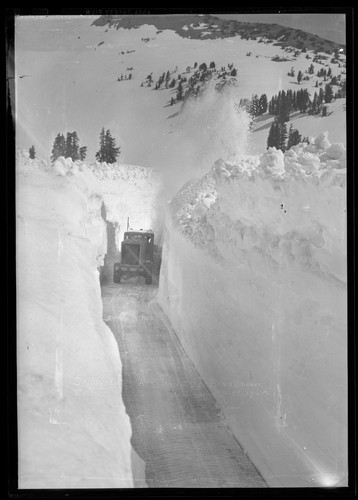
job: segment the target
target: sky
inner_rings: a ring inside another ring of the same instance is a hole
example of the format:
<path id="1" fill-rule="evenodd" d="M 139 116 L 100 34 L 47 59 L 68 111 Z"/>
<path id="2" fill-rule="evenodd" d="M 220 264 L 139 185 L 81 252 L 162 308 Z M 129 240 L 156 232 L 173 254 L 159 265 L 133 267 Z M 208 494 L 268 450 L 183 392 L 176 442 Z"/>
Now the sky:
<path id="1" fill-rule="evenodd" d="M 232 19 L 245 22 L 251 22 L 274 23 L 284 26 L 303 30 L 329 40 L 342 44 L 346 44 L 345 29 L 345 14 L 303 14 L 296 13 L 292 14 L 212 14 L 219 18 Z"/>

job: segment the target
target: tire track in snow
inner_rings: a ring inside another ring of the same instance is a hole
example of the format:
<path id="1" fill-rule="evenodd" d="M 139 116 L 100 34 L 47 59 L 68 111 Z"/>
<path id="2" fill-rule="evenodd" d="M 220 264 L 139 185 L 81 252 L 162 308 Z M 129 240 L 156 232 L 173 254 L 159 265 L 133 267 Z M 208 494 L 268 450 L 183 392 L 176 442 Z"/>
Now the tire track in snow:
<path id="1" fill-rule="evenodd" d="M 149 487 L 211 487 L 215 488 L 226 487 L 267 487 L 264 481 L 233 436 L 216 402 L 183 349 L 174 332 L 165 326 L 159 306 L 154 303 L 157 287 L 138 284 L 111 285 L 103 288 L 102 293 L 105 320 L 113 332 L 118 343 L 123 367 L 123 398 L 132 426 L 132 445 L 146 465 L 146 481 Z"/>

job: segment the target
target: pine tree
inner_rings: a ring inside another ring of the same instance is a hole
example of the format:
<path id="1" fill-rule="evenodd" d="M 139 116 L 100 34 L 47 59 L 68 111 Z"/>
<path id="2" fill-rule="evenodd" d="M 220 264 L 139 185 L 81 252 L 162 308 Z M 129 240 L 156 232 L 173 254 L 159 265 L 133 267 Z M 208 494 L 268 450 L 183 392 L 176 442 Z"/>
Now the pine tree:
<path id="1" fill-rule="evenodd" d="M 104 127 L 103 127 L 100 134 L 100 148 L 98 152 L 97 152 L 95 156 L 98 161 L 100 162 L 104 162 L 105 150 L 105 132 Z"/>
<path id="2" fill-rule="evenodd" d="M 278 126 L 279 132 L 279 148 L 277 149 L 281 149 L 284 152 L 286 150 L 287 134 L 287 128 L 286 123 L 282 122 L 279 122 Z"/>
<path id="3" fill-rule="evenodd" d="M 62 134 L 58 133 L 54 141 L 54 142 L 51 154 L 51 161 L 53 162 L 57 160 L 61 156 L 65 157 L 66 151 L 66 142 L 64 137 Z"/>
<path id="4" fill-rule="evenodd" d="M 277 150 L 279 147 L 280 138 L 279 136 L 280 134 L 278 120 L 275 118 L 270 128 L 268 137 L 267 142 L 267 149 L 271 147 L 275 147 Z"/>
<path id="5" fill-rule="evenodd" d="M 271 147 L 275 147 L 276 149 L 280 149 L 284 152 L 286 148 L 287 134 L 287 127 L 285 123 L 281 121 L 276 117 L 270 128 L 268 137 L 267 142 L 267 148 Z"/>
<path id="6" fill-rule="evenodd" d="M 324 100 L 324 92 L 322 86 L 319 90 L 318 98 L 318 102 L 321 106 L 323 104 Z"/>
<path id="7" fill-rule="evenodd" d="M 297 106 L 300 112 L 306 112 L 309 102 L 309 97 L 307 89 L 302 89 L 298 91 L 297 92 Z"/>
<path id="8" fill-rule="evenodd" d="M 250 114 L 255 117 L 258 116 L 259 112 L 259 99 L 256 93 L 252 96 L 250 110 Z"/>
<path id="9" fill-rule="evenodd" d="M 319 98 L 317 93 L 315 91 L 314 97 L 311 103 L 309 113 L 313 115 L 319 114 L 320 110 Z"/>
<path id="10" fill-rule="evenodd" d="M 36 158 L 36 154 L 34 145 L 32 145 L 29 149 L 29 155 L 30 159 L 34 159 Z"/>
<path id="11" fill-rule="evenodd" d="M 284 122 L 289 121 L 289 115 L 290 111 L 291 101 L 285 91 L 284 90 L 279 92 L 278 101 L 278 114 L 279 120 L 280 122 Z"/>
<path id="12" fill-rule="evenodd" d="M 287 150 L 291 148 L 293 146 L 299 144 L 302 140 L 301 136 L 298 131 L 298 130 L 293 128 L 292 124 L 291 123 L 288 135 L 287 146 Z"/>
<path id="13" fill-rule="evenodd" d="M 302 79 L 303 75 L 300 69 L 297 76 L 297 81 L 299 85 Z"/>
<path id="14" fill-rule="evenodd" d="M 69 157 L 74 161 L 78 160 L 80 158 L 79 153 L 79 140 L 76 132 L 75 131 L 71 133 L 67 131 L 66 141 L 65 158 Z"/>
<path id="15" fill-rule="evenodd" d="M 288 72 L 288 76 L 294 77 L 295 75 L 294 67 L 292 65 L 290 72 Z"/>
<path id="16" fill-rule="evenodd" d="M 230 75 L 234 77 L 238 76 L 237 75 L 237 71 L 236 68 L 233 68 L 231 71 Z"/>
<path id="17" fill-rule="evenodd" d="M 346 97 L 346 80 L 343 80 L 341 84 L 341 97 Z"/>
<path id="18" fill-rule="evenodd" d="M 262 94 L 260 97 L 259 102 L 259 113 L 262 114 L 266 113 L 268 107 L 267 96 L 266 94 Z"/>
<path id="19" fill-rule="evenodd" d="M 85 158 L 87 153 L 87 146 L 82 146 L 81 148 L 80 146 L 79 153 L 79 157 L 81 158 L 79 158 L 82 162 Z"/>
<path id="20" fill-rule="evenodd" d="M 327 84 L 325 87 L 324 96 L 325 102 L 328 103 L 332 102 L 333 98 L 333 91 L 331 86 L 329 85 L 331 84 Z"/>
<path id="21" fill-rule="evenodd" d="M 105 162 L 111 164 L 115 163 L 117 157 L 120 153 L 120 147 L 116 147 L 115 139 L 111 135 L 110 131 L 108 129 L 105 133 L 104 127 L 103 127 L 100 134 L 100 149 L 96 153 L 95 157 L 100 163 Z"/>
<path id="22" fill-rule="evenodd" d="M 116 158 L 120 153 L 120 147 L 116 146 L 115 140 L 111 135 L 109 130 L 107 130 L 106 133 L 105 139 L 106 143 L 107 157 L 106 162 L 111 164 L 116 162 Z"/>
<path id="23" fill-rule="evenodd" d="M 180 80 L 178 85 L 176 99 L 178 100 L 182 100 L 183 98 L 183 87 L 181 82 Z"/>
<path id="24" fill-rule="evenodd" d="M 314 66 L 312 62 L 308 69 L 308 73 L 310 74 L 314 74 Z"/>

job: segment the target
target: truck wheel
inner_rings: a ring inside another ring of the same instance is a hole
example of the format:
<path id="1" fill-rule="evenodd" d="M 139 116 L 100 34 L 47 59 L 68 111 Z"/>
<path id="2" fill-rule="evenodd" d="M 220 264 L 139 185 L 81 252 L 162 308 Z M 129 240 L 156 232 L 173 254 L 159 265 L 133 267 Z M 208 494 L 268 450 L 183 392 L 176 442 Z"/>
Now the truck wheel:
<path id="1" fill-rule="evenodd" d="M 115 273 L 113 277 L 113 282 L 116 283 L 120 283 L 121 277 L 121 276 L 122 275 Z"/>

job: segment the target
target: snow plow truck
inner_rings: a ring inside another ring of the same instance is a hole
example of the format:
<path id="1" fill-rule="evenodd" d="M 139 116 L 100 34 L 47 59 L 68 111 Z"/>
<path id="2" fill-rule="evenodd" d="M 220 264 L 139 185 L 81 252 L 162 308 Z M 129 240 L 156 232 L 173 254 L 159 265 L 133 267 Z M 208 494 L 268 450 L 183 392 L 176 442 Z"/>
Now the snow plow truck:
<path id="1" fill-rule="evenodd" d="M 154 271 L 154 233 L 150 230 L 139 230 L 127 230 L 124 234 L 124 238 L 121 244 L 121 261 L 114 264 L 114 270 L 113 279 L 114 283 L 120 283 L 122 278 L 128 278 L 138 276 L 143 276 L 147 285 L 151 284 Z"/>

